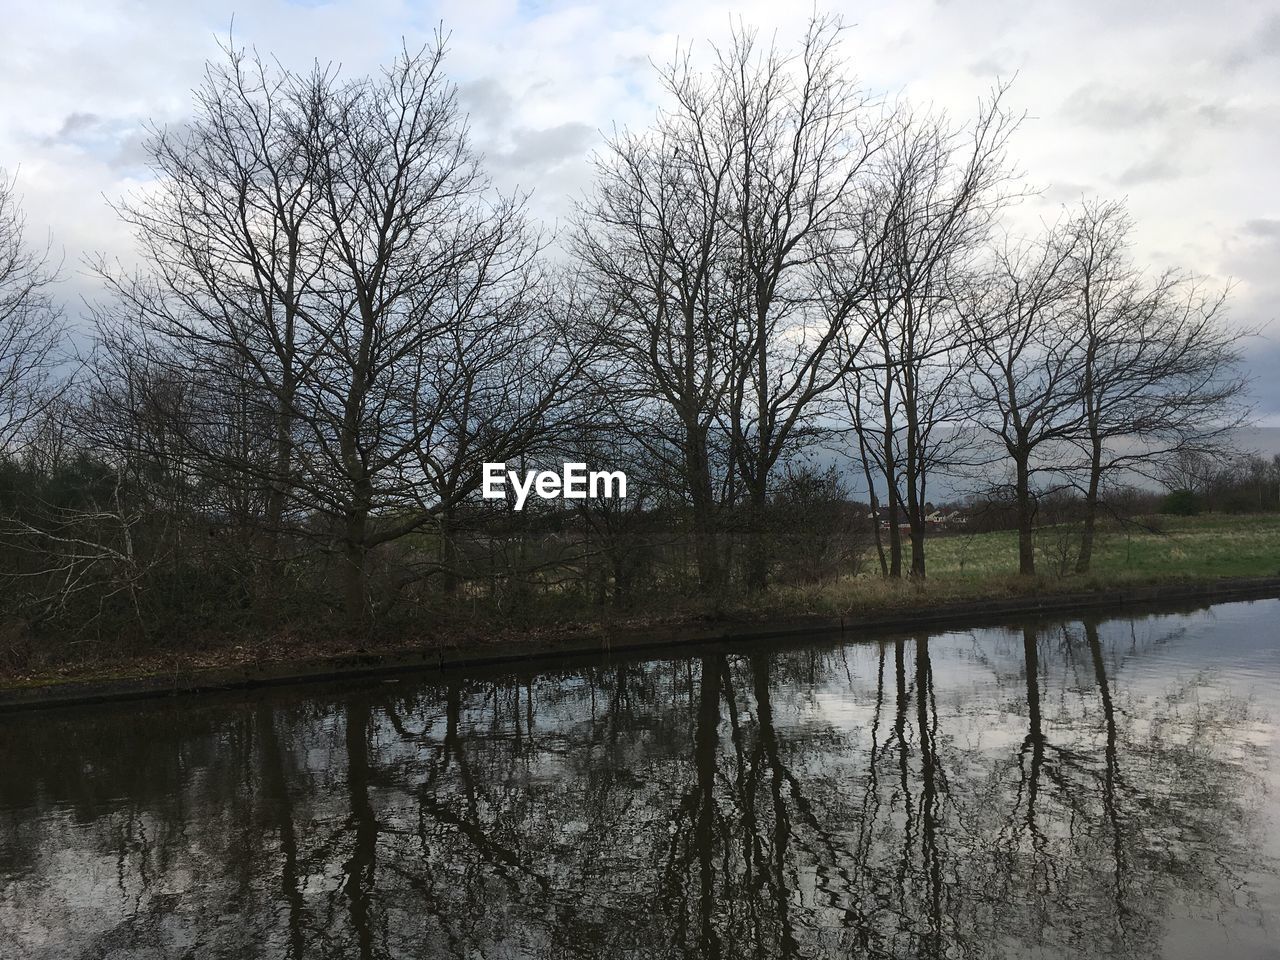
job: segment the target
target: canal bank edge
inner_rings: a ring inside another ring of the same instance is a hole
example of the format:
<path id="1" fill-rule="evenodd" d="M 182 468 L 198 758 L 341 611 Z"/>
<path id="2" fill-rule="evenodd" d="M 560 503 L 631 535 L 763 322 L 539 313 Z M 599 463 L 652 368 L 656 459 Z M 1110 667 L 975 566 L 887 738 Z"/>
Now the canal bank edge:
<path id="1" fill-rule="evenodd" d="M 1031 594 L 1012 598 L 962 601 L 931 606 L 928 610 L 845 616 L 802 616 L 766 621 L 696 621 L 637 628 L 598 629 L 553 639 L 513 640 L 471 648 L 438 646 L 352 653 L 314 659 L 267 661 L 206 668 L 193 668 L 135 678 L 84 681 L 71 679 L 36 686 L 0 688 L 0 712 L 323 681 L 511 665 L 532 666 L 606 654 L 633 654 L 680 647 L 814 636 L 854 640 L 927 628 L 995 626 L 1012 618 L 1094 612 L 1181 601 L 1198 603 L 1280 598 L 1280 575 L 1169 583 L 1084 592 Z"/>

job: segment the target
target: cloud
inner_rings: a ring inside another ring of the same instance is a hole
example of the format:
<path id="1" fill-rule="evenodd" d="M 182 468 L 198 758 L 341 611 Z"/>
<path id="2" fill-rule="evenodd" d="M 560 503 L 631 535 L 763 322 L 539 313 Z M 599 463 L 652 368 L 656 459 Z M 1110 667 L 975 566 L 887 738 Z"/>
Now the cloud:
<path id="1" fill-rule="evenodd" d="M 50 147 L 67 146 L 81 148 L 88 144 L 99 142 L 109 135 L 111 124 L 97 113 L 85 111 L 75 111 L 66 115 L 59 125 L 56 131 L 41 138 L 43 144 Z"/>
<path id="2" fill-rule="evenodd" d="M 1062 116 L 1070 121 L 1102 130 L 1132 133 L 1144 128 L 1178 126 L 1183 127 L 1216 126 L 1243 119 L 1240 111 L 1223 102 L 1205 101 L 1186 95 L 1174 95 L 1153 91 L 1090 84 L 1076 89 L 1062 104 Z"/>
<path id="3" fill-rule="evenodd" d="M 112 118 L 90 111 L 74 111 L 64 117 L 56 132 L 40 139 L 41 145 L 52 149 L 101 158 L 111 169 L 125 172 L 137 172 L 146 166 L 145 136 L 140 121 L 131 117 Z"/>
<path id="4" fill-rule="evenodd" d="M 583 157 L 596 137 L 596 131 L 588 125 L 578 122 L 568 122 L 554 127 L 536 130 L 524 128 L 513 131 L 511 135 L 512 146 L 509 150 L 493 155 L 491 161 L 509 168 L 548 169 L 567 159 Z"/>
<path id="5" fill-rule="evenodd" d="M 1122 187 L 1128 187 L 1175 179 L 1183 176 L 1183 170 L 1169 158 L 1167 154 L 1161 154 L 1130 166 L 1115 178 L 1115 183 Z"/>
<path id="6" fill-rule="evenodd" d="M 1006 78 L 1011 76 L 1016 72 L 1016 68 L 1010 65 L 1014 57 L 1006 51 L 999 51 L 987 55 L 969 64 L 967 68 L 969 73 L 976 77 L 987 79 Z"/>
<path id="7" fill-rule="evenodd" d="M 1249 372 L 1251 376 L 1249 394 L 1254 406 L 1255 421 L 1265 426 L 1280 427 L 1280 345 L 1269 339 L 1264 339 L 1260 342 L 1254 342 L 1248 356 Z"/>
<path id="8" fill-rule="evenodd" d="M 509 90 L 493 77 L 484 77 L 479 79 L 463 83 L 458 86 L 458 99 L 461 106 L 472 118 L 486 124 L 495 124 L 503 122 L 513 113 L 515 101 Z"/>
<path id="9" fill-rule="evenodd" d="M 135 130 L 118 141 L 116 151 L 107 162 L 113 170 L 132 176 L 141 176 L 150 162 L 150 155 L 146 147 L 147 135 L 144 131 Z"/>
<path id="10" fill-rule="evenodd" d="M 1155 93 L 1125 90 L 1090 83 L 1075 90 L 1063 103 L 1062 112 L 1065 117 L 1075 122 L 1108 130 L 1129 129 L 1163 120 L 1181 107 L 1177 100 Z"/>
<path id="11" fill-rule="evenodd" d="M 1280 189 L 1271 168 L 1280 149 L 1280 86 L 1267 80 L 1280 59 L 1280 13 L 1260 17 L 1255 0 L 1224 0 L 1216 5 L 1098 0 L 1020 8 L 990 0 L 940 4 L 927 0 L 824 0 L 821 9 L 844 14 L 850 26 L 844 41 L 854 71 L 872 92 L 968 117 L 995 77 L 1017 74 L 1006 105 L 1027 118 L 1011 144 L 1011 160 L 1043 192 L 1011 211 L 1013 229 L 1033 230 L 1081 195 L 1126 196 L 1136 220 L 1137 253 L 1154 267 L 1179 266 L 1222 280 L 1240 280 L 1240 313 L 1269 324 L 1280 295 L 1275 256 Z M 705 63 L 708 40 L 722 42 L 736 17 L 787 46 L 796 38 L 811 7 L 760 0 L 707 0 L 703 3 L 552 0 L 326 0 L 266 0 L 236 8 L 235 39 L 302 70 L 315 61 L 338 64 L 347 78 L 376 70 L 406 43 L 412 47 L 428 40 L 442 21 L 450 38 L 445 70 L 458 84 L 459 105 L 470 114 L 473 139 L 500 187 L 535 186 L 531 215 L 553 223 L 590 182 L 589 154 L 603 129 L 644 126 L 664 100 L 651 68 L 687 46 Z M 180 124 L 192 110 L 191 92 L 232 21 L 229 0 L 61 0 L 57 3 L 10 4 L 6 12 L 6 48 L 0 60 L 0 166 L 20 167 L 26 213 L 33 230 L 50 230 L 72 266 L 88 251 L 129 258 L 133 240 L 102 200 L 149 188 L 144 141 L 146 124 Z M 90 280 L 77 281 L 67 309 L 76 314 L 79 293 L 93 294 Z M 1280 384 L 1274 353 L 1258 360 Z M 1266 399 L 1280 418 L 1280 393 Z"/>
<path id="12" fill-rule="evenodd" d="M 1053 203 L 1062 204 L 1071 204 L 1091 195 L 1096 192 L 1095 188 L 1087 184 L 1069 181 L 1061 181 L 1050 184 L 1045 190 L 1044 195 L 1045 199 Z"/>
<path id="13" fill-rule="evenodd" d="M 1255 218 L 1245 222 L 1245 232 L 1253 236 L 1271 239 L 1280 239 L 1280 219 L 1273 219 Z"/>
<path id="14" fill-rule="evenodd" d="M 89 112 L 74 112 L 67 115 L 57 133 L 53 136 L 54 141 L 71 139 L 83 132 L 95 128 L 102 120 L 97 114 Z"/>
<path id="15" fill-rule="evenodd" d="M 1195 110 L 1195 117 L 1210 126 L 1220 126 L 1235 122 L 1240 122 L 1243 118 L 1240 111 L 1227 104 L 1221 103 L 1206 103 L 1198 106 Z"/>
<path id="16" fill-rule="evenodd" d="M 1273 14 L 1268 17 L 1254 30 L 1249 31 L 1249 38 L 1243 42 L 1232 45 L 1220 60 L 1228 70 L 1243 69 L 1261 61 L 1280 58 L 1280 14 Z"/>

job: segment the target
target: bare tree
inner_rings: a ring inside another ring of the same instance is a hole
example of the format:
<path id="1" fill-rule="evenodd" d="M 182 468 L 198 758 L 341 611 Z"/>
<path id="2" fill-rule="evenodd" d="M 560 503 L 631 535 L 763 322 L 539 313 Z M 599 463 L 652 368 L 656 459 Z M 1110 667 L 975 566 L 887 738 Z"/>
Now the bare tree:
<path id="1" fill-rule="evenodd" d="M 1129 473 L 1155 480 L 1171 460 L 1192 454 L 1220 456 L 1228 451 L 1233 431 L 1243 423 L 1248 413 L 1241 399 L 1248 382 L 1239 372 L 1239 344 L 1244 334 L 1222 322 L 1227 292 L 1209 290 L 1192 277 L 1170 270 L 1148 280 L 1133 262 L 1129 249 L 1130 218 L 1121 203 L 1086 202 L 1070 221 L 1075 324 L 1082 356 L 1080 394 L 1084 414 L 1078 444 L 1086 456 L 1083 485 L 1085 516 L 1076 572 L 1087 572 L 1091 562 L 1098 516 L 1107 482 Z"/>
<path id="2" fill-rule="evenodd" d="M 710 80 L 727 145 L 732 154 L 724 216 L 731 235 L 730 291 L 736 321 L 733 372 L 726 413 L 733 458 L 747 499 L 750 530 L 745 579 L 749 590 L 763 590 L 768 582 L 769 560 L 764 531 L 770 481 L 783 455 L 805 440 L 815 402 L 827 395 L 839 374 L 828 364 L 861 285 L 850 277 L 840 297 L 828 296 L 833 255 L 847 264 L 866 239 L 861 229 L 866 177 L 873 159 L 884 146 L 888 127 L 884 114 L 849 75 L 838 46 L 843 24 L 836 17 L 813 18 L 795 55 L 760 47 L 754 32 L 737 31 L 728 49 L 721 53 Z"/>
<path id="3" fill-rule="evenodd" d="M 321 67 L 301 76 L 228 47 L 225 64 L 211 68 L 196 98 L 196 121 L 178 132 L 159 131 L 150 147 L 162 189 L 120 209 L 137 230 L 147 268 L 135 277 L 107 276 L 116 295 L 107 339 L 130 344 L 127 351 L 168 374 L 138 379 L 138 386 L 185 382 L 183 416 L 173 418 L 203 477 L 218 483 L 226 507 L 266 526 L 272 556 L 288 514 L 294 531 L 327 538 L 341 558 L 344 604 L 352 623 L 365 624 L 370 610 L 366 563 L 370 552 L 439 520 L 478 489 L 481 461 L 530 452 L 556 428 L 558 412 L 576 393 L 583 349 L 570 336 L 574 296 L 546 296 L 538 236 L 525 222 L 522 197 L 498 197 L 467 142 L 466 119 L 443 72 L 444 37 L 431 46 L 402 53 L 380 76 L 342 81 Z"/>
<path id="4" fill-rule="evenodd" d="M 1177 452 L 1158 465 L 1155 477 L 1168 492 L 1186 491 L 1201 499 L 1207 497 L 1228 484 L 1235 467 L 1235 458 L 1226 458 L 1192 450 Z"/>
<path id="5" fill-rule="evenodd" d="M 967 374 L 979 427 L 1002 446 L 1013 466 L 1012 486 L 1017 514 L 1019 573 L 1035 574 L 1034 528 L 1038 478 L 1060 472 L 1063 449 L 1078 436 L 1082 420 L 1080 393 L 1082 358 L 1073 313 L 1073 290 L 1070 272 L 1074 238 L 1058 224 L 1033 241 L 1008 241 L 996 253 L 984 292 L 965 307 L 972 355 Z"/>
<path id="6" fill-rule="evenodd" d="M 59 350 L 64 333 L 62 312 L 51 292 L 57 277 L 57 270 L 49 263 L 49 251 L 29 246 L 25 236 L 25 220 L 19 206 L 15 180 L 0 169 L 0 455 L 10 451 L 59 393 L 55 371 L 60 361 Z"/>
<path id="7" fill-rule="evenodd" d="M 899 576 L 903 567 L 898 517 L 904 513 L 911 531 L 911 574 L 924 577 L 928 482 L 939 470 L 961 461 L 972 440 L 966 429 L 968 410 L 963 383 L 968 333 L 958 303 L 971 297 L 977 261 L 995 219 L 1011 194 L 1012 177 L 1005 160 L 1006 144 L 1019 120 L 1001 109 L 1002 87 L 981 106 L 972 127 L 956 127 L 944 117 L 900 115 L 877 165 L 877 179 L 869 206 L 873 279 L 858 305 L 858 323 L 847 325 L 837 351 L 846 372 L 841 390 L 852 423 L 874 507 L 879 506 L 871 474 L 878 473 L 886 490 L 890 555 L 884 566 L 888 575 Z"/>
<path id="8" fill-rule="evenodd" d="M 610 318 L 611 359 L 603 377 L 642 435 L 680 478 L 693 515 L 700 583 L 709 590 L 720 580 L 716 525 L 717 489 L 746 499 L 750 537 L 746 581 L 751 590 L 766 587 L 769 563 L 763 539 L 770 476 L 810 423 L 806 416 L 835 379 L 826 362 L 849 306 L 823 294 L 833 251 L 857 237 L 860 176 L 882 141 L 886 122 L 846 73 L 838 52 L 839 21 L 822 17 L 811 22 L 796 56 L 760 45 L 754 32 L 738 30 L 707 71 L 696 72 L 687 54 L 665 69 L 661 77 L 673 104 L 644 135 L 617 135 L 598 164 L 598 188 L 580 213 L 576 245 Z"/>
<path id="9" fill-rule="evenodd" d="M 277 554 L 294 471 L 298 386 L 323 346 L 306 338 L 305 312 L 316 307 L 314 285 L 331 233 L 321 203 L 313 145 L 318 132 L 319 105 L 333 90 L 333 74 L 319 69 L 301 78 L 227 43 L 222 62 L 208 65 L 203 85 L 195 92 L 195 119 L 176 130 L 156 130 L 147 146 L 160 188 L 116 208 L 133 227 L 147 268 L 141 276 L 125 276 L 104 263 L 98 266 L 117 302 L 110 307 L 138 331 L 131 337 L 172 367 L 175 375 L 200 370 L 208 405 L 206 421 L 215 425 L 228 407 L 240 406 L 263 436 L 249 447 L 220 444 L 199 450 L 211 471 L 239 471 L 264 491 L 268 556 Z"/>
<path id="10" fill-rule="evenodd" d="M 579 208 L 573 246 L 596 296 L 596 319 L 605 351 L 595 372 L 602 400 L 612 409 L 614 422 L 631 433 L 662 472 L 674 477 L 691 511 L 698 581 L 703 592 L 714 593 L 722 583 L 716 514 L 720 503 L 715 433 L 730 388 L 734 317 L 726 297 L 728 232 L 722 216 L 733 157 L 716 104 L 685 56 L 666 68 L 660 77 L 675 107 L 659 116 L 648 132 L 616 134 L 596 161 L 597 182 L 591 197 Z"/>
<path id="11" fill-rule="evenodd" d="M 483 451 L 486 459 L 501 459 L 527 441 L 549 409 L 563 401 L 579 364 L 561 354 L 556 325 L 533 313 L 537 298 L 537 239 L 525 225 L 521 200 L 496 197 L 466 139 L 466 125 L 453 88 L 442 75 L 443 40 L 420 53 L 404 52 L 380 77 L 349 83 L 324 99 L 317 137 L 311 147 L 331 239 L 317 277 L 317 304 L 304 320 L 311 339 L 321 346 L 299 386 L 298 408 L 303 430 L 298 484 L 319 511 L 334 519 L 343 557 L 347 616 L 362 621 L 367 608 L 366 559 L 371 550 L 418 530 L 448 504 L 478 488 L 478 470 L 464 484 L 440 479 L 448 470 L 439 464 Z M 502 399 L 503 420 L 487 416 L 474 392 L 482 370 L 489 399 Z M 539 367 L 543 361 L 564 361 L 553 374 Z M 551 347 L 532 346 L 534 335 L 545 335 Z"/>

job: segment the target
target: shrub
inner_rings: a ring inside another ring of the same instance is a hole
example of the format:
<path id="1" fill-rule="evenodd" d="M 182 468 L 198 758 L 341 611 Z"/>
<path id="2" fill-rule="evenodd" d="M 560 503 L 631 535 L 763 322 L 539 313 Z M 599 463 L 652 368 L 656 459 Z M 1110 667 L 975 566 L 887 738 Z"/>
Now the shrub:
<path id="1" fill-rule="evenodd" d="M 1180 489 L 1171 492 L 1163 500 L 1159 511 L 1164 514 L 1183 516 L 1191 516 L 1198 515 L 1202 509 L 1199 499 L 1191 490 Z"/>

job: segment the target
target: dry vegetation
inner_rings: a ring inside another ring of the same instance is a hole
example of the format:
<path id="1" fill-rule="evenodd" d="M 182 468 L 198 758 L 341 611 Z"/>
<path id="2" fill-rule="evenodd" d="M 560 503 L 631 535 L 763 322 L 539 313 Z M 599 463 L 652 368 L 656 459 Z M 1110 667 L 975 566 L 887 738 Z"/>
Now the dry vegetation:
<path id="1" fill-rule="evenodd" d="M 1196 517 L 1149 517 L 1103 527 L 1097 543 L 1094 568 L 1088 575 L 1044 573 L 1031 577 L 1017 575 L 1018 549 L 1016 530 L 940 537 L 931 542 L 932 576 L 926 581 L 884 579 L 872 571 L 804 585 L 780 585 L 763 598 L 739 597 L 727 605 L 693 595 L 619 615 L 605 608 L 587 612 L 553 588 L 544 591 L 518 619 L 427 620 L 375 645 L 383 652 L 429 649 L 509 649 L 512 644 L 528 645 L 529 650 L 552 649 L 572 639 L 672 627 L 722 627 L 726 624 L 836 616 L 877 619 L 930 607 L 1183 581 L 1199 583 L 1225 577 L 1280 576 L 1280 515 L 1213 515 Z M 367 642 L 339 632 L 309 633 L 249 634 L 233 645 L 215 636 L 183 646 L 125 656 L 98 641 L 78 645 L 74 660 L 49 661 L 34 669 L 11 672 L 0 678 L 0 686 L 30 686 L 72 681 L 136 678 L 241 664 L 265 665 L 367 652 Z M 1070 529 L 1049 526 L 1037 532 L 1042 570 L 1071 569 L 1059 550 Z"/>

